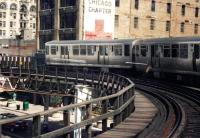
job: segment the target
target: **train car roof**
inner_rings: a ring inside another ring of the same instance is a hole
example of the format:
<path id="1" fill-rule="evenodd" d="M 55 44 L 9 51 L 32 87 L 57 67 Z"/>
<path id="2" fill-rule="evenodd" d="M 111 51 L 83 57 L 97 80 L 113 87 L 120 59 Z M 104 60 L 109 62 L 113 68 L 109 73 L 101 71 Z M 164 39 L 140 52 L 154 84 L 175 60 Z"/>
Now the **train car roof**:
<path id="1" fill-rule="evenodd" d="M 169 38 L 154 38 L 146 39 L 142 39 L 137 42 L 142 43 L 161 43 L 159 42 L 165 43 L 169 43 L 170 41 L 170 43 L 185 42 L 191 42 L 200 41 L 200 37 L 169 37 L 171 38 L 167 37 Z"/>
<path id="2" fill-rule="evenodd" d="M 44 43 L 48 45 L 51 44 L 49 45 L 60 44 L 60 45 L 64 44 L 62 45 L 67 44 L 84 44 L 91 43 L 89 44 L 98 43 L 103 43 L 101 44 L 106 43 L 104 44 L 109 43 L 127 43 L 125 42 L 129 43 L 134 41 L 134 39 L 117 39 L 113 40 L 55 40 Z"/>

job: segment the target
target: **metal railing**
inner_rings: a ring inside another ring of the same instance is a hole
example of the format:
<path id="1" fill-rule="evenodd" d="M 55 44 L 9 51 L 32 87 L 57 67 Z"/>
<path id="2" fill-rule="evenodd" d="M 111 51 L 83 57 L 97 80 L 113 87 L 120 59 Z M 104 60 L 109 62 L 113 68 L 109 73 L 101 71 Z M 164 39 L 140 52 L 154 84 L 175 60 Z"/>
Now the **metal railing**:
<path id="1" fill-rule="evenodd" d="M 0 136 L 2 132 L 2 125 L 20 120 L 32 118 L 32 137 L 45 138 L 55 137 L 63 135 L 69 135 L 69 133 L 76 129 L 84 127 L 87 137 L 92 137 L 92 133 L 91 128 L 93 123 L 101 121 L 102 123 L 102 131 L 106 131 L 108 128 L 108 118 L 113 119 L 113 125 L 115 126 L 121 122 L 127 117 L 134 111 L 134 83 L 129 79 L 120 75 L 102 72 L 96 72 L 75 70 L 59 71 L 60 68 L 54 67 L 54 69 L 43 66 L 44 67 L 38 67 L 34 69 L 26 68 L 14 68 L 16 69 L 8 68 L 1 68 L 0 73 L 4 75 L 13 76 L 23 77 L 28 76 L 34 78 L 36 82 L 40 81 L 39 77 L 50 78 L 56 78 L 61 80 L 65 82 L 67 86 L 70 81 L 75 83 L 73 84 L 80 84 L 80 83 L 89 85 L 95 88 L 95 90 L 110 91 L 109 95 L 93 99 L 89 101 L 85 101 L 81 103 L 67 105 L 63 103 L 63 107 L 56 108 L 28 115 L 20 116 L 19 117 L 2 120 L 0 120 Z M 41 130 L 41 116 L 48 116 L 56 112 L 61 112 L 62 110 L 64 118 L 63 120 L 64 124 L 62 128 L 43 134 Z M 70 125 L 70 115 L 69 111 L 77 107 L 85 110 L 85 118 L 79 123 L 74 124 Z M 101 103 L 101 110 L 97 116 L 93 116 L 93 112 L 95 107 L 95 105 Z M 37 86 L 35 90 L 38 90 Z M 112 105 L 108 105 L 109 102 Z"/>

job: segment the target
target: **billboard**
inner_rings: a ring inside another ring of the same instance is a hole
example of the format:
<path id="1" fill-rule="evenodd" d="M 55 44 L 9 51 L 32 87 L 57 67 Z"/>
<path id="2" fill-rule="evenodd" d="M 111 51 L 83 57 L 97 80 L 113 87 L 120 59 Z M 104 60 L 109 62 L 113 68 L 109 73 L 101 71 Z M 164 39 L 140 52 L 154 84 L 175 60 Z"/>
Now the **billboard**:
<path id="1" fill-rule="evenodd" d="M 84 40 L 88 40 L 105 39 L 113 39 L 114 37 L 114 26 L 115 8 L 115 0 L 84 0 Z"/>

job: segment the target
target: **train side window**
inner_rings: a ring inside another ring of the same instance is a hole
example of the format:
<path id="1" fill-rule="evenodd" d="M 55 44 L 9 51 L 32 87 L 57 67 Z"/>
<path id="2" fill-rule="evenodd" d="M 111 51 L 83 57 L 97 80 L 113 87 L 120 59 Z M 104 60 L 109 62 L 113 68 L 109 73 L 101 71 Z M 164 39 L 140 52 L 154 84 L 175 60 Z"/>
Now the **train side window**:
<path id="1" fill-rule="evenodd" d="M 79 55 L 79 46 L 73 46 L 73 55 Z"/>
<path id="2" fill-rule="evenodd" d="M 130 45 L 129 44 L 125 44 L 124 47 L 124 56 L 130 56 Z"/>
<path id="3" fill-rule="evenodd" d="M 68 55 L 69 53 L 68 46 L 66 46 L 65 49 L 65 55 Z"/>
<path id="4" fill-rule="evenodd" d="M 122 45 L 115 45 L 114 48 L 114 55 L 117 56 L 122 56 Z"/>
<path id="5" fill-rule="evenodd" d="M 171 48 L 172 46 L 172 57 L 177 58 L 179 55 L 179 45 L 177 44 L 172 44 Z"/>
<path id="6" fill-rule="evenodd" d="M 63 46 L 61 46 L 61 55 L 64 55 L 65 51 L 65 47 Z"/>
<path id="7" fill-rule="evenodd" d="M 170 50 L 170 46 L 168 45 L 164 45 L 164 57 L 170 57 L 170 52 L 171 54 Z"/>
<path id="8" fill-rule="evenodd" d="M 108 46 L 104 46 L 100 45 L 99 48 L 99 54 L 102 55 L 106 55 L 107 57 L 108 53 Z"/>
<path id="9" fill-rule="evenodd" d="M 99 46 L 99 53 L 100 55 L 104 55 L 104 50 L 103 46 Z"/>
<path id="10" fill-rule="evenodd" d="M 46 46 L 46 55 L 49 55 L 49 46 Z"/>
<path id="11" fill-rule="evenodd" d="M 146 57 L 147 55 L 147 46 L 145 45 L 141 45 L 141 51 L 140 52 L 142 53 L 140 53 L 142 57 Z"/>
<path id="12" fill-rule="evenodd" d="M 94 52 L 96 52 L 96 46 L 92 46 L 94 47 Z"/>
<path id="13" fill-rule="evenodd" d="M 80 55 L 86 55 L 86 45 L 81 45 L 80 48 Z"/>
<path id="14" fill-rule="evenodd" d="M 200 58 L 200 53 L 199 55 L 200 49 L 199 44 L 194 44 L 194 50 L 195 58 L 198 59 Z"/>
<path id="15" fill-rule="evenodd" d="M 108 46 L 105 46 L 105 54 L 107 57 L 109 50 Z"/>
<path id="16" fill-rule="evenodd" d="M 150 45 L 151 50 L 150 48 L 151 52 L 151 57 L 156 57 L 156 53 L 155 55 L 156 51 L 156 49 L 155 51 L 156 47 L 155 49 L 156 45 Z"/>
<path id="17" fill-rule="evenodd" d="M 135 54 L 136 52 L 136 57 L 139 57 L 139 45 L 134 46 L 136 47 Z"/>
<path id="18" fill-rule="evenodd" d="M 94 55 L 95 46 L 89 45 L 87 47 L 87 55 Z"/>
<path id="19" fill-rule="evenodd" d="M 51 46 L 51 55 L 56 55 L 57 47 L 58 46 Z"/>
<path id="20" fill-rule="evenodd" d="M 180 44 L 180 58 L 188 58 L 188 45 L 186 44 Z"/>

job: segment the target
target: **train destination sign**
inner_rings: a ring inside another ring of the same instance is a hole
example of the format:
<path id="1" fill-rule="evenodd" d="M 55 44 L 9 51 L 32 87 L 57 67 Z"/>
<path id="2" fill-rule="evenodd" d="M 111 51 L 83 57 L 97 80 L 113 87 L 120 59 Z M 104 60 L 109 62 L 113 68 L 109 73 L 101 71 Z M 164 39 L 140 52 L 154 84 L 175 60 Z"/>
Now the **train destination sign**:
<path id="1" fill-rule="evenodd" d="M 88 40 L 103 39 L 113 39 L 114 37 L 114 24 L 115 6 L 115 0 L 85 0 L 84 5 L 84 40 Z"/>

